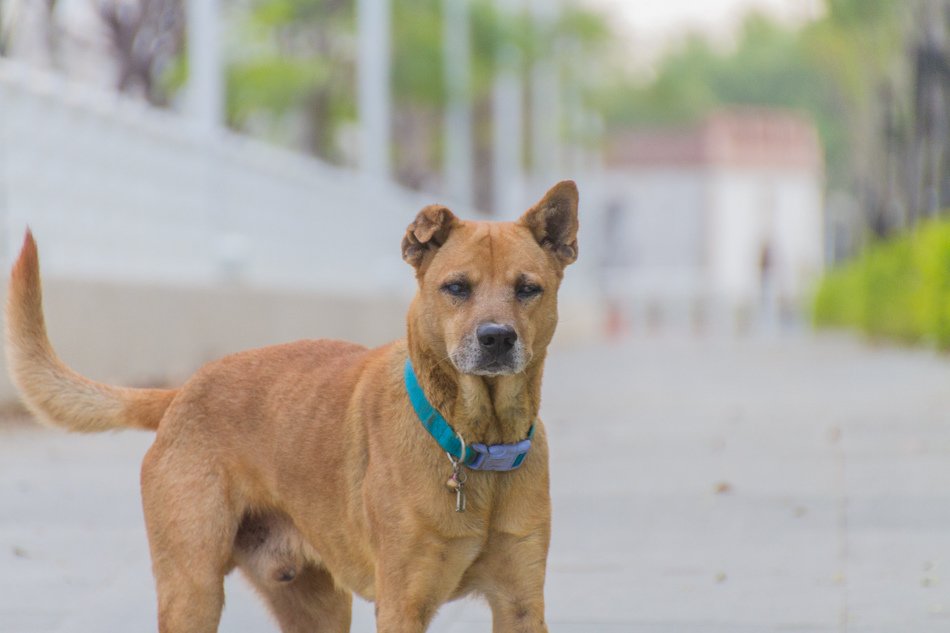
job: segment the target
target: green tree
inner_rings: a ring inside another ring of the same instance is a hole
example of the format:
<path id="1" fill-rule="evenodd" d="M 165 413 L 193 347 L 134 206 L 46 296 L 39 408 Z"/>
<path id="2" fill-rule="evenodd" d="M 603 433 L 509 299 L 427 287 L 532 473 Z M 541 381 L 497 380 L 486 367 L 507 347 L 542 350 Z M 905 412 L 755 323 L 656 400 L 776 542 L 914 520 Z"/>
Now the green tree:
<path id="1" fill-rule="evenodd" d="M 238 31 L 232 39 L 241 45 L 232 50 L 228 76 L 228 121 L 233 127 L 264 135 L 282 143 L 296 145 L 324 159 L 339 162 L 345 159 L 339 152 L 338 133 L 356 119 L 354 0 L 251 0 L 250 10 L 237 18 Z M 392 0 L 392 32 L 393 164 L 397 180 L 414 188 L 429 185 L 441 172 L 442 120 L 445 98 L 442 41 L 442 0 Z M 487 161 L 491 140 L 491 92 L 499 50 L 508 45 L 520 52 L 520 69 L 526 81 L 531 64 L 537 59 L 552 59 L 563 68 L 565 82 L 590 82 L 591 70 L 562 62 L 568 55 L 593 59 L 607 50 L 610 39 L 604 18 L 587 10 L 567 9 L 553 24 L 535 25 L 525 13 L 513 15 L 496 11 L 494 0 L 470 0 L 472 56 L 470 96 L 475 110 L 475 139 L 481 191 L 487 190 Z M 301 124 L 304 130 L 304 143 L 296 142 Z"/>
<path id="2" fill-rule="evenodd" d="M 298 145 L 309 152 L 333 162 L 342 160 L 335 139 L 340 125 L 355 117 L 353 36 L 354 12 L 351 0 L 255 0 L 246 14 L 238 16 L 236 38 L 240 47 L 231 51 L 227 80 L 227 108 L 229 125 L 241 129 L 247 129 L 285 143 Z M 298 122 L 297 128 L 287 123 Z"/>
<path id="3" fill-rule="evenodd" d="M 828 0 L 825 16 L 799 27 L 788 27 L 763 14 L 752 12 L 746 16 L 735 48 L 724 52 L 702 35 L 694 35 L 661 59 L 655 77 L 645 81 L 638 77 L 622 77 L 604 95 L 604 105 L 610 126 L 673 124 L 695 121 L 717 108 L 730 105 L 763 105 L 790 108 L 810 114 L 817 124 L 825 149 L 829 181 L 835 186 L 850 186 L 872 135 L 873 106 L 882 78 L 890 71 L 900 47 L 901 4 L 895 0 Z"/>

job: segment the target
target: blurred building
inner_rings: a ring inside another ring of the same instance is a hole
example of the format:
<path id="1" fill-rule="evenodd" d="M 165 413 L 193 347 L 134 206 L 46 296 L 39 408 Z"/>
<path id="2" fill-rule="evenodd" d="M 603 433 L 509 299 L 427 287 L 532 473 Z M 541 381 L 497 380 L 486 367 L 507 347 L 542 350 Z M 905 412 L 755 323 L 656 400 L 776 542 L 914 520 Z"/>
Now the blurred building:
<path id="1" fill-rule="evenodd" d="M 790 112 L 756 108 L 721 111 L 691 128 L 636 130 L 616 136 L 608 148 L 605 179 L 606 213 L 602 226 L 605 248 L 602 257 L 602 279 L 616 319 L 628 327 L 647 328 L 669 325 L 690 327 L 747 325 L 756 320 L 769 324 L 794 313 L 823 266 L 823 159 L 816 129 L 809 120 Z"/>

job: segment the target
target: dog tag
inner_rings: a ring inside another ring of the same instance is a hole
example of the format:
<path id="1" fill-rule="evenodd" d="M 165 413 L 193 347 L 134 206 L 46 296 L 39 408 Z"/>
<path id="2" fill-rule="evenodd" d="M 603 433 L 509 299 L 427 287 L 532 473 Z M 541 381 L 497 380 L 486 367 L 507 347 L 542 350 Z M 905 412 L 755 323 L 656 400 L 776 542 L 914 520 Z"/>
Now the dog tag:
<path id="1" fill-rule="evenodd" d="M 466 478 L 464 471 L 461 470 L 461 466 L 457 462 L 453 461 L 453 473 L 447 482 L 447 486 L 450 491 L 454 491 L 456 495 L 456 512 L 464 512 L 466 508 L 466 499 L 464 491 L 464 486 Z"/>

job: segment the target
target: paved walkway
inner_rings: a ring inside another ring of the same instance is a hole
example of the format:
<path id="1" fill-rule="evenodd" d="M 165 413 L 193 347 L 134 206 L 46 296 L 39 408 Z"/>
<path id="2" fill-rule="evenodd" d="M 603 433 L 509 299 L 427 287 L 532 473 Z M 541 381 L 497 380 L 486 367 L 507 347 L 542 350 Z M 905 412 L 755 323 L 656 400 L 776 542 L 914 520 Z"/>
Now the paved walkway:
<path id="1" fill-rule="evenodd" d="M 788 341 L 635 342 L 628 345 L 556 350 L 546 376 L 544 412 L 552 436 L 555 521 L 548 585 L 548 617 L 552 633 L 735 633 L 768 631 L 925 633 L 950 630 L 950 360 L 925 352 L 870 348 L 840 339 Z M 154 630 L 154 600 L 137 490 L 138 464 L 152 437 L 144 433 L 79 436 L 21 426 L 0 431 L 0 632 L 87 633 Z M 232 633 L 277 631 L 254 596 L 237 577 L 228 580 L 228 601 L 221 630 Z M 446 606 L 431 630 L 440 633 L 488 633 L 488 610 L 476 601 Z M 371 605 L 358 604 L 353 633 L 373 632 Z"/>

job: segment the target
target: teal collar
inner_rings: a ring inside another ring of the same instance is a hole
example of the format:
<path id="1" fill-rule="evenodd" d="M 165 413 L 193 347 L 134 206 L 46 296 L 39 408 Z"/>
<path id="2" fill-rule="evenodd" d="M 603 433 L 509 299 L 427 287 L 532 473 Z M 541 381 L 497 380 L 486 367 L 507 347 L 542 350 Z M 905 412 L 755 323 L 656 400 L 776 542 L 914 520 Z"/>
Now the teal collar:
<path id="1" fill-rule="evenodd" d="M 465 445 L 457 434 L 438 411 L 430 404 L 417 380 L 411 361 L 407 357 L 404 373 L 406 389 L 411 403 L 416 414 L 425 429 L 446 453 L 472 470 L 488 470 L 505 471 L 517 469 L 522 463 L 530 448 L 535 425 L 531 426 L 526 439 L 514 444 L 491 445 L 477 444 Z"/>

